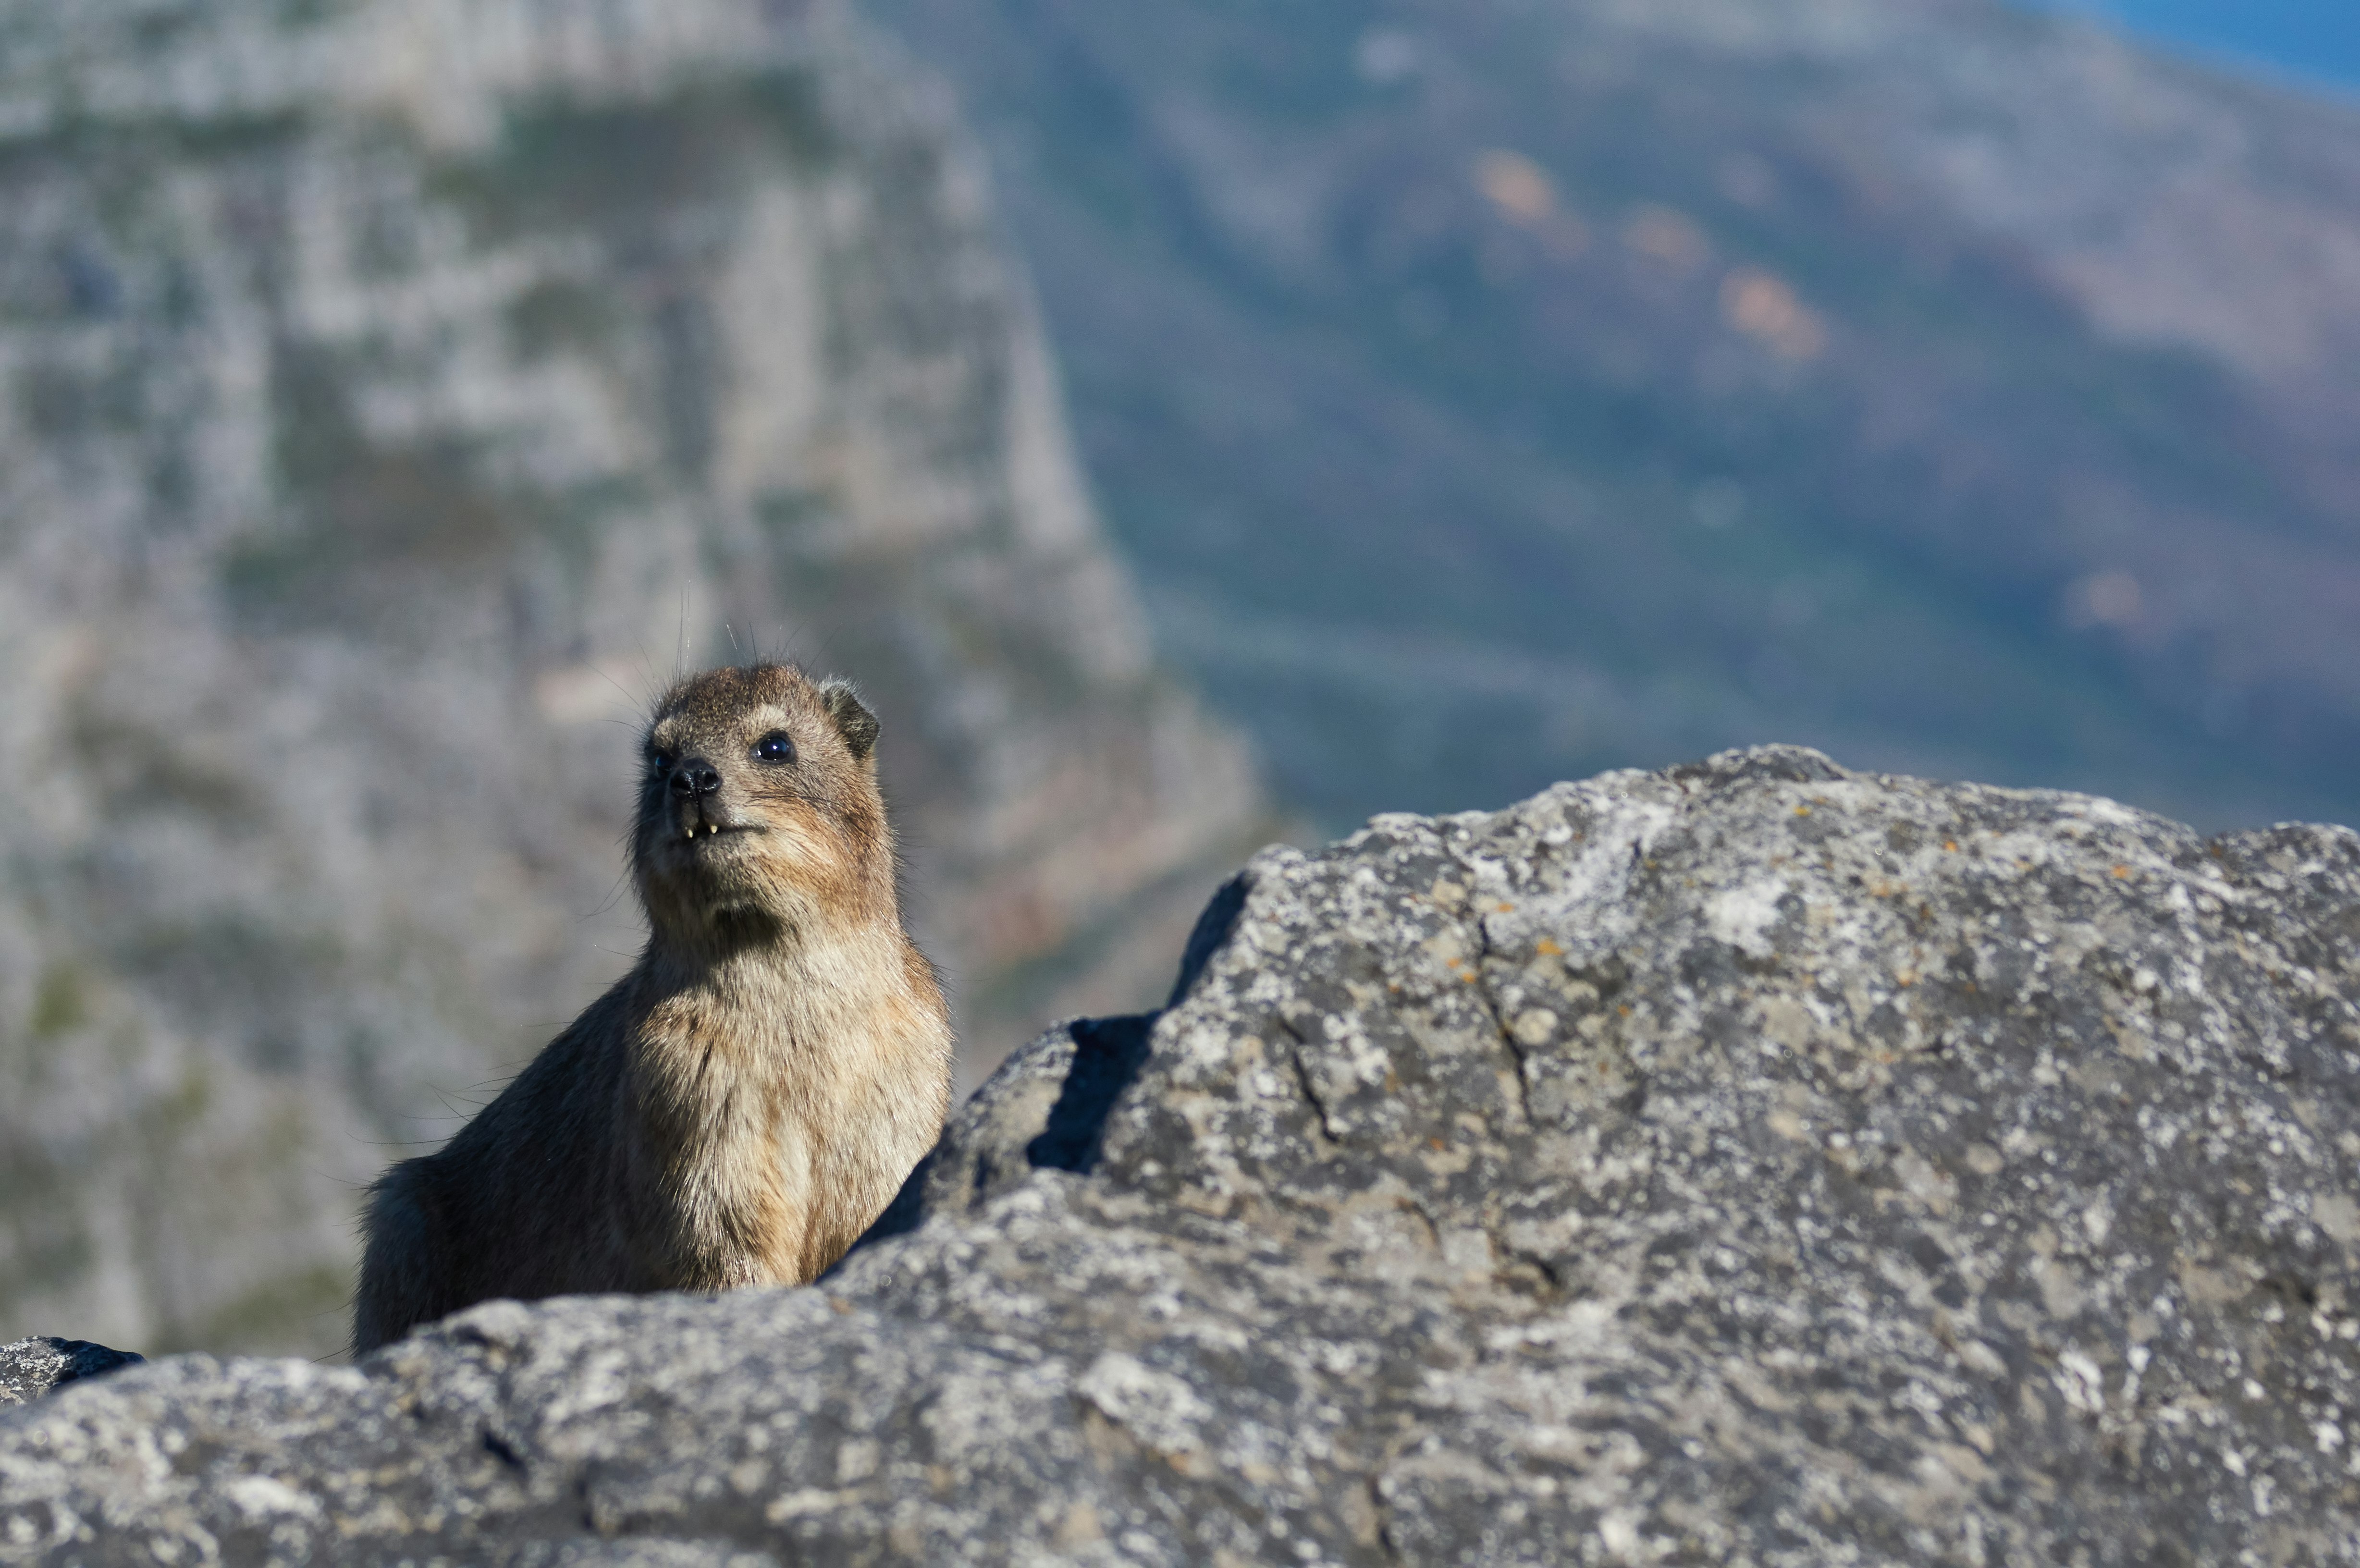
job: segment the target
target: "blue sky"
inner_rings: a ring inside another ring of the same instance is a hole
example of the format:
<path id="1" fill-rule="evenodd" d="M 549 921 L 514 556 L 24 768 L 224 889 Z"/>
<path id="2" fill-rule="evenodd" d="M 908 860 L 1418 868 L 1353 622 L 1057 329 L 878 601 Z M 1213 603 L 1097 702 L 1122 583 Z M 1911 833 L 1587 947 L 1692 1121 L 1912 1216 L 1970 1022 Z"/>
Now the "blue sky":
<path id="1" fill-rule="evenodd" d="M 2104 16 L 2180 50 L 2259 65 L 2274 71 L 2360 91 L 2360 0 L 2032 0 L 2043 8 Z"/>

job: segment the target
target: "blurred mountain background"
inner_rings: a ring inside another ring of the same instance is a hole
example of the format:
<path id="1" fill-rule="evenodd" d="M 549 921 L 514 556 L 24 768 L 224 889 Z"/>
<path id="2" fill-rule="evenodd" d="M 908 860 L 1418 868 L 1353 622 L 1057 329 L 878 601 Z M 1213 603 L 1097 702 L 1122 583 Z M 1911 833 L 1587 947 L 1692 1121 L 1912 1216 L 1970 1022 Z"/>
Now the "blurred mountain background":
<path id="1" fill-rule="evenodd" d="M 973 1076 L 1055 1014 L 1153 1003 L 1202 899 L 1272 828 L 1246 750 L 1153 662 L 1130 580 L 1098 531 L 1031 304 L 994 232 L 978 161 L 930 88 L 835 5 L 718 0 L 284 3 L 280 0 L 28 0 L 0 6 L 0 785 L 14 806 L 0 832 L 0 1339 L 59 1330 L 134 1346 L 332 1351 L 344 1338 L 359 1189 L 390 1160 L 438 1143 L 629 962 L 642 936 L 620 872 L 639 724 L 675 671 L 763 649 L 857 675 L 883 722 L 880 761 L 904 837 L 916 929 L 950 979 Z"/>
<path id="2" fill-rule="evenodd" d="M 2034 0 L 2051 12 L 2098 18 L 2131 29 L 2163 47 L 2235 69 L 2278 76 L 2299 84 L 2348 94 L 2360 88 L 2360 11 L 2341 0 Z"/>
<path id="3" fill-rule="evenodd" d="M 1812 742 L 1857 765 L 2096 789 L 2214 826 L 2289 816 L 2360 819 L 2360 109 L 2169 59 L 2092 23 L 1972 0 L 1400 0 L 1367 5 L 1181 0 L 1142 10 L 1070 0 L 871 0 L 871 9 L 954 81 L 993 154 L 1007 217 L 1035 275 L 1109 522 L 1140 572 L 1162 643 L 1261 744 L 1281 797 L 1338 827 L 1374 810 L 1502 803 L 1546 779 L 1775 737 Z"/>
<path id="4" fill-rule="evenodd" d="M 969 1081 L 1053 1016 L 1153 1003 L 1202 897 L 1262 837 L 1348 828 L 1371 811 L 1496 806 L 1562 778 L 1775 738 L 1823 745 L 1849 764 L 2100 790 L 2211 825 L 2360 811 L 2360 112 L 2331 92 L 2222 71 L 2185 49 L 2267 48 L 2171 34 L 2160 53 L 2092 20 L 1970 0 L 1173 0 L 1150 7 L 1032 1 L 676 0 L 0 0 L 0 780 L 19 808 L 0 825 L 0 1339 L 58 1331 L 138 1347 L 331 1352 L 342 1338 L 358 1188 L 388 1160 L 437 1142 L 628 963 L 641 935 L 617 878 L 637 719 L 675 670 L 768 651 L 858 676 L 881 714 L 917 929 L 952 979 Z"/>

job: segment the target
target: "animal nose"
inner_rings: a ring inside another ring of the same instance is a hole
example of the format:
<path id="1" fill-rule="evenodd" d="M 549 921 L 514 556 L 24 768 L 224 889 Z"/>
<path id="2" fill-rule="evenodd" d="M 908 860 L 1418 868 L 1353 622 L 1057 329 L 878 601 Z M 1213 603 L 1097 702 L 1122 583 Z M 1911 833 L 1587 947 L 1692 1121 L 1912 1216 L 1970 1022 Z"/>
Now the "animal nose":
<path id="1" fill-rule="evenodd" d="M 684 800 L 717 793 L 721 781 L 718 771 L 705 758 L 696 757 L 683 760 L 676 765 L 670 777 L 669 787 L 672 793 Z"/>

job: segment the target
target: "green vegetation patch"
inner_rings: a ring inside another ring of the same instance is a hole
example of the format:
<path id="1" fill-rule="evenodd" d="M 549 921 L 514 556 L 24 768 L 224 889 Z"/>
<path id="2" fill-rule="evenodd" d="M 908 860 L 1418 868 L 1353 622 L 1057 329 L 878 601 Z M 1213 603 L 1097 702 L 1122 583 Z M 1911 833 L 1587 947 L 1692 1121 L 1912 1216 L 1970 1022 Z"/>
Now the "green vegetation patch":
<path id="1" fill-rule="evenodd" d="M 16 375 L 15 396 L 19 417 L 32 433 L 47 441 L 68 441 L 103 432 L 127 432 L 139 427 L 141 408 L 140 385 L 136 367 L 126 363 L 93 370 L 51 361 L 38 361 L 25 365 Z"/>
<path id="2" fill-rule="evenodd" d="M 532 365 L 567 353 L 595 354 L 609 348 L 624 324 L 623 313 L 609 291 L 574 279 L 554 278 L 538 282 L 520 294 L 506 310 L 506 324 L 514 355 L 522 364 Z"/>
<path id="3" fill-rule="evenodd" d="M 34 1141 L 28 1130 L 0 1125 L 0 1313 L 12 1313 L 18 1303 L 37 1292 L 53 1292 L 91 1269 L 96 1251 L 79 1207 L 72 1176 Z"/>
<path id="4" fill-rule="evenodd" d="M 279 478 L 292 515 L 291 526 L 225 551 L 220 579 L 232 610 L 246 622 L 272 626 L 326 624 L 372 606 L 382 610 L 391 590 L 474 578 L 508 559 L 541 519 L 537 501 L 483 484 L 470 443 L 450 437 L 401 445 L 371 441 L 355 418 L 339 356 L 316 345 L 281 344 L 274 358 L 272 391 Z"/>
<path id="5" fill-rule="evenodd" d="M 187 744 L 188 737 L 162 732 L 79 694 L 66 707 L 66 740 L 84 776 L 96 786 L 110 816 L 177 811 L 198 816 L 218 828 L 239 833 L 260 831 L 268 822 L 266 806 L 246 779 L 224 762 L 203 756 Z"/>
<path id="6" fill-rule="evenodd" d="M 157 1355 L 197 1351 L 217 1354 L 286 1355 L 290 1347 L 339 1344 L 345 1339 L 351 1308 L 353 1281 L 350 1270 L 341 1264 L 320 1264 L 266 1279 L 192 1322 L 169 1323 L 154 1348 Z"/>
<path id="7" fill-rule="evenodd" d="M 308 127 L 303 114 L 291 111 L 234 113 L 200 119 L 164 115 L 109 117 L 68 114 L 27 134 L 0 137 L 0 179 L 31 165 L 56 162 L 95 175 L 103 186 L 115 174 L 137 179 L 144 184 L 158 168 L 229 159 L 282 147 Z"/>
<path id="8" fill-rule="evenodd" d="M 93 1013 L 86 981 L 79 966 L 66 960 L 52 962 L 41 974 L 28 1023 L 28 1031 L 35 1041 L 49 1041 L 79 1029 L 88 1022 Z"/>
<path id="9" fill-rule="evenodd" d="M 302 1066 L 306 1029 L 322 994 L 333 991 L 345 969 L 346 953 L 318 924 L 275 923 L 243 911 L 227 911 L 197 920 L 159 925 L 140 932 L 118 950 L 116 962 L 185 1026 L 236 1039 L 248 1066 L 267 1073 L 290 1073 Z"/>
<path id="10" fill-rule="evenodd" d="M 808 71 L 771 71 L 729 82 L 701 84 L 656 103 L 588 104 L 569 97 L 543 97 L 509 113 L 497 146 L 486 156 L 443 164 L 431 179 L 430 190 L 460 208 L 483 237 L 499 239 L 535 230 L 626 227 L 643 230 L 650 214 L 727 193 L 752 169 L 769 163 L 808 171 L 825 164 L 837 151 L 816 77 Z"/>

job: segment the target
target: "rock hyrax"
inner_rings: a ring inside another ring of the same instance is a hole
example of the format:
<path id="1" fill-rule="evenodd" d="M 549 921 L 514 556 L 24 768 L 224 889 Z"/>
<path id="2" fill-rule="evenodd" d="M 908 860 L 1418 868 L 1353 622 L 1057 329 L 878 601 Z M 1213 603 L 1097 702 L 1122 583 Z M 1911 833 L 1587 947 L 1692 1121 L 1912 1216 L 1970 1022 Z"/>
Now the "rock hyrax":
<path id="1" fill-rule="evenodd" d="M 357 1354 L 486 1298 L 807 1282 L 844 1253 L 935 1140 L 947 1111 L 953 1040 L 937 978 L 900 920 L 893 843 L 874 772 L 878 724 L 847 684 L 770 664 L 713 670 L 683 681 L 662 699 L 648 729 L 631 864 L 650 934 L 641 959 L 439 1152 L 397 1164 L 371 1188 L 353 1342 Z"/>

